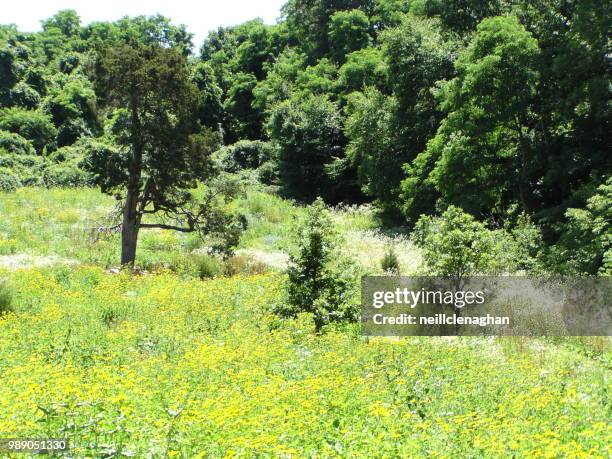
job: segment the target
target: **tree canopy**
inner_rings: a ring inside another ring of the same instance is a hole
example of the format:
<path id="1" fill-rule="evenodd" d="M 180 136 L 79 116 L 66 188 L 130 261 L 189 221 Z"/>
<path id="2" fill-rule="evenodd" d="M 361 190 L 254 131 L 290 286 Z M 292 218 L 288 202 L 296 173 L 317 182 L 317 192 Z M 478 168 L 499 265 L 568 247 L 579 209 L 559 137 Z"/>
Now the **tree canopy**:
<path id="1" fill-rule="evenodd" d="M 24 34 L 11 25 L 0 26 L 0 129 L 7 154 L 26 152 L 43 157 L 65 147 L 80 146 L 73 151 L 86 152 L 90 137 L 109 147 L 102 157 L 115 164 L 136 143 L 132 97 L 146 97 L 138 106 L 143 123 L 137 130 L 151 157 L 142 166 L 160 183 L 186 188 L 201 171 L 186 152 L 203 131 L 212 150 L 215 137 L 225 147 L 219 156 L 227 160 L 229 152 L 265 153 L 266 159 L 232 161 L 231 167 L 262 168 L 260 175 L 295 198 L 308 202 L 321 195 L 328 203 L 372 201 L 389 224 L 414 226 L 422 215 L 439 215 L 454 205 L 491 229 L 516 224 L 523 212 L 539 227 L 547 247 L 567 246 L 569 225 L 579 226 L 576 209 L 586 211 L 610 177 L 610 72 L 609 33 L 612 13 L 609 2 L 477 0 L 288 0 L 277 23 L 271 26 L 258 19 L 212 31 L 195 54 L 191 34 L 164 16 L 125 17 L 116 21 L 83 24 L 76 11 L 64 10 L 43 22 L 42 32 Z M 604 264 L 604 247 L 596 244 L 589 246 L 592 262 L 571 263 L 567 250 L 549 250 L 551 258 L 565 257 L 565 265 L 595 273 Z M 106 62 L 123 87 L 102 84 L 95 63 Z M 119 173 L 108 175 L 105 190 L 122 184 Z M 110 48 L 126 53 L 111 64 Z M 181 172 L 171 178 L 164 175 L 170 169 Z M 163 77 L 175 77 L 175 82 L 162 82 Z M 144 54 L 139 59 L 130 48 Z M 19 178 L 30 183 L 32 175 Z"/>

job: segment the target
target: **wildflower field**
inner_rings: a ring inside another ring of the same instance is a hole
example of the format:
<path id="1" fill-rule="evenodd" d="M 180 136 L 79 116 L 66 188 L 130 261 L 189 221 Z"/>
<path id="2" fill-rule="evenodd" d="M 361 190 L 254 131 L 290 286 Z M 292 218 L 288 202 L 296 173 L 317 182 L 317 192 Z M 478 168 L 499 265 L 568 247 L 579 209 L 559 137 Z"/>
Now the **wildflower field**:
<path id="1" fill-rule="evenodd" d="M 7 248 L 3 256 L 13 256 L 31 247 L 30 255 L 59 255 L 76 263 L 0 270 L 0 366 L 0 437 L 57 437 L 70 439 L 70 457 L 351 457 L 610 457 L 612 438 L 610 395 L 611 355 L 608 339 L 438 338 L 363 338 L 357 325 L 338 325 L 314 335 L 311 318 L 304 314 L 295 319 L 281 319 L 271 311 L 282 298 L 283 273 L 277 270 L 201 279 L 163 266 L 140 275 L 110 272 L 102 261 L 108 242 L 76 237 L 75 223 L 103 213 L 91 190 L 75 195 L 57 190 L 47 196 L 48 217 L 39 218 L 42 206 L 22 196 L 28 190 L 0 199 L 0 232 Z M 282 222 L 279 217 L 256 211 L 258 196 L 243 203 L 253 224 L 246 240 L 259 250 L 282 247 Z M 161 254 L 165 243 L 180 254 L 190 241 L 165 241 L 156 252 L 152 240 L 144 239 L 145 254 Z M 368 230 L 363 218 L 344 211 L 336 214 L 346 227 Z M 263 233 L 277 217 L 276 232 Z M 50 222 L 55 226 L 55 239 L 45 229 Z M 76 217 L 60 219 L 59 210 Z M 80 258 L 85 252 L 100 259 Z M 367 238 L 353 245 L 363 247 Z M 163 239 L 162 233 L 147 237 Z"/>

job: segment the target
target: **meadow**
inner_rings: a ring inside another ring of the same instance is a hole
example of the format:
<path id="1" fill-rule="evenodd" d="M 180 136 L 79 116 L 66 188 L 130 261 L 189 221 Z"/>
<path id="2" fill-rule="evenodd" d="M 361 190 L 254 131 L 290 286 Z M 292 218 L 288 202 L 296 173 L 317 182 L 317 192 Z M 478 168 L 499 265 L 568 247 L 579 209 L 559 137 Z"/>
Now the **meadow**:
<path id="1" fill-rule="evenodd" d="M 246 214 L 249 226 L 232 261 L 221 265 L 205 254 L 205 246 L 193 236 L 159 231 L 144 232 L 139 247 L 140 275 L 112 270 L 118 259 L 118 235 L 91 232 L 112 212 L 113 201 L 93 189 L 24 189 L 0 195 L 0 437 L 60 437 L 70 439 L 71 457 L 352 457 L 610 457 L 612 441 L 610 383 L 612 355 L 608 338 L 368 338 L 360 336 L 358 324 L 329 325 L 321 334 L 313 334 L 311 318 L 305 313 L 294 319 L 281 319 L 271 311 L 283 299 L 284 265 L 294 216 L 300 215 L 304 208 L 260 190 L 252 190 L 232 204 Z M 401 232 L 381 233 L 373 213 L 366 206 L 334 209 L 334 221 L 344 238 L 346 250 L 365 272 L 380 272 L 379 261 L 387 245 L 395 245 L 404 274 L 417 272 L 421 263 L 419 252 Z"/>

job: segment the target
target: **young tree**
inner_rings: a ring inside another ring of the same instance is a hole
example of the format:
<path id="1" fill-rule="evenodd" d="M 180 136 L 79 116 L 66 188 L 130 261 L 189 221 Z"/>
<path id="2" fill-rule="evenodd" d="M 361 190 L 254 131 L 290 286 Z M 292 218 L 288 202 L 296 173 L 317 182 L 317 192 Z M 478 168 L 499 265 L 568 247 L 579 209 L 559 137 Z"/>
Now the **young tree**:
<path id="1" fill-rule="evenodd" d="M 121 247 L 121 265 L 134 264 L 139 230 L 143 228 L 157 228 L 204 234 L 232 227 L 232 218 L 215 207 L 214 194 L 210 195 L 201 202 L 196 202 L 189 190 L 195 188 L 198 182 L 210 178 L 213 173 L 210 156 L 217 146 L 218 137 L 210 131 L 202 132 L 193 116 L 198 100 L 196 90 L 191 82 L 186 59 L 179 51 L 162 46 L 133 42 L 133 43 L 100 50 L 96 66 L 96 83 L 100 96 L 111 106 L 125 110 L 122 128 L 117 129 L 117 142 L 121 148 L 114 155 L 110 149 L 105 154 L 93 155 L 89 160 L 89 167 L 104 192 L 112 194 L 122 202 Z M 161 223 L 144 222 L 143 217 L 149 214 L 160 214 Z"/>
<path id="2" fill-rule="evenodd" d="M 323 200 L 319 198 L 309 207 L 305 218 L 298 227 L 296 233 L 297 250 L 291 257 L 291 262 L 288 272 L 287 295 L 288 304 L 284 305 L 275 311 L 283 316 L 292 317 L 301 312 L 312 312 L 316 333 L 320 331 L 324 325 L 337 321 L 356 321 L 356 309 L 350 302 L 351 280 L 354 276 L 348 264 L 343 264 L 339 255 L 337 236 L 329 213 L 326 209 Z"/>
<path id="3" fill-rule="evenodd" d="M 428 274 L 448 277 L 460 285 L 466 277 L 477 275 L 492 275 L 502 273 L 514 273 L 537 268 L 538 254 L 542 242 L 539 230 L 531 223 L 531 219 L 525 214 L 521 214 L 513 225 L 508 225 L 502 229 L 490 229 L 460 208 L 451 205 L 439 216 L 434 217 L 423 215 L 415 226 L 413 234 L 414 241 L 423 251 L 423 262 Z"/>
<path id="4" fill-rule="evenodd" d="M 384 273 L 399 276 L 400 274 L 400 264 L 398 256 L 391 244 L 386 250 L 384 255 L 381 261 L 381 267 Z"/>
<path id="5" fill-rule="evenodd" d="M 424 263 L 428 268 L 430 274 L 448 277 L 458 282 L 467 276 L 478 274 L 489 273 L 493 264 L 494 239 L 490 231 L 481 223 L 477 221 L 469 214 L 454 206 L 450 206 L 441 216 L 437 217 L 424 216 L 416 223 L 414 236 L 415 241 L 423 250 Z"/>

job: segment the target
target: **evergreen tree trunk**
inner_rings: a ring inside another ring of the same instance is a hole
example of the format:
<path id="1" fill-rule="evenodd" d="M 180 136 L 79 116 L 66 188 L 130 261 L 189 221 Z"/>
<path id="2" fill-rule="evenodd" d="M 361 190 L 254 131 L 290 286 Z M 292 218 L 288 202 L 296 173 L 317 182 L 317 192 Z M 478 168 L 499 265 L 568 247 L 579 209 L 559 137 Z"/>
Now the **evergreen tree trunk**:
<path id="1" fill-rule="evenodd" d="M 121 250 L 121 265 L 133 265 L 135 261 L 138 235 L 140 223 L 140 215 L 138 211 L 138 204 L 140 196 L 140 183 L 142 172 L 142 166 L 143 148 L 140 139 L 142 129 L 138 112 L 139 102 L 138 98 L 133 91 L 131 96 L 130 103 L 131 120 L 134 128 L 134 133 L 132 143 L 132 156 L 129 167 L 129 180 L 123 214 Z"/>
<path id="2" fill-rule="evenodd" d="M 138 194 L 137 190 L 128 189 L 123 215 L 121 248 L 121 265 L 133 265 L 135 260 L 139 227 L 139 221 L 137 212 Z"/>

